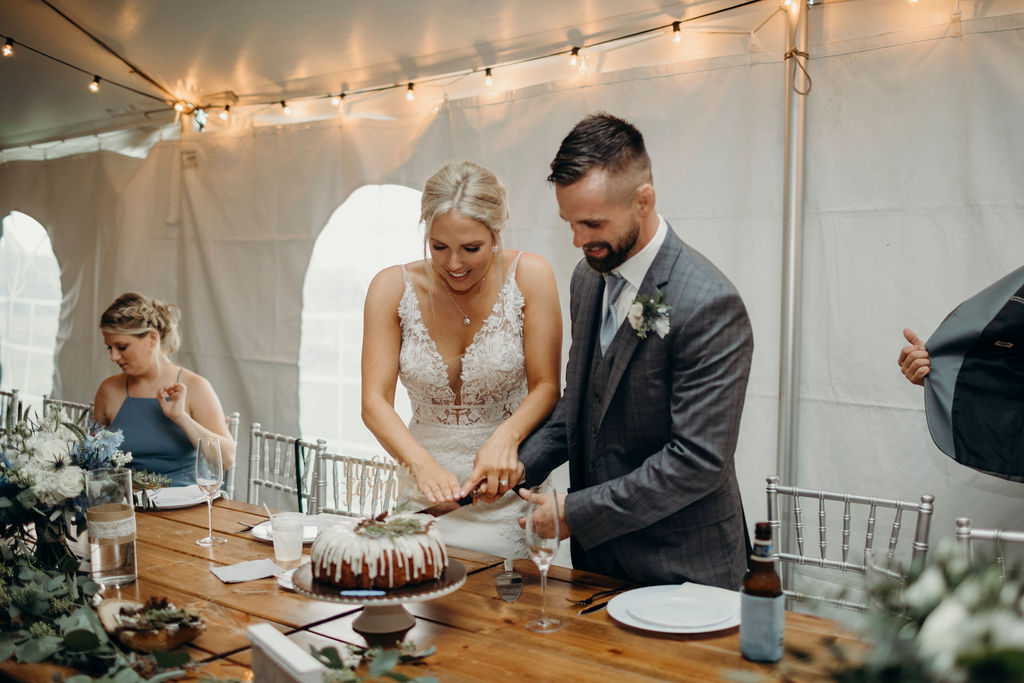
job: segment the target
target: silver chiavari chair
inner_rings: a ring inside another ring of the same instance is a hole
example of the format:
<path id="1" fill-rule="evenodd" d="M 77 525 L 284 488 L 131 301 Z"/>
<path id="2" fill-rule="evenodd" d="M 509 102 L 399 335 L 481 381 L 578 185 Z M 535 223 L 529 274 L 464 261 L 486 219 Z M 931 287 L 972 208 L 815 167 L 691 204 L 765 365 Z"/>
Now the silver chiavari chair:
<path id="1" fill-rule="evenodd" d="M 23 410 L 22 403 L 19 397 L 19 390 L 15 389 L 7 391 L 0 391 L 0 421 L 6 428 L 10 428 L 23 418 Z"/>
<path id="2" fill-rule="evenodd" d="M 92 425 L 94 409 L 93 403 L 77 402 L 52 398 L 49 394 L 43 396 L 43 413 L 44 417 L 56 412 L 68 421 L 81 427 L 87 429 Z"/>
<path id="3" fill-rule="evenodd" d="M 278 491 L 289 495 L 296 503 L 295 509 L 302 512 L 313 512 L 311 502 L 314 498 L 312 487 L 316 462 L 319 455 L 326 450 L 326 442 L 320 438 L 315 442 L 307 441 L 297 437 L 273 433 L 262 429 L 260 423 L 253 423 L 250 432 L 248 502 L 259 505 L 262 501 L 262 494 L 271 491 Z"/>
<path id="4" fill-rule="evenodd" d="M 240 420 L 240 413 L 236 410 L 225 417 L 225 422 L 230 435 L 235 445 L 235 457 L 237 462 L 239 455 L 237 448 L 238 442 L 238 432 Z M 228 498 L 234 498 L 235 482 L 235 474 L 237 470 L 237 466 L 233 466 L 230 470 L 225 473 L 224 491 Z"/>
<path id="5" fill-rule="evenodd" d="M 780 485 L 777 476 L 767 477 L 768 518 L 772 525 L 776 557 L 779 561 L 787 603 L 794 601 L 820 601 L 839 607 L 863 611 L 867 606 L 856 601 L 822 595 L 813 595 L 793 589 L 793 566 L 815 567 L 825 571 L 865 574 L 867 559 L 874 547 L 879 511 L 890 510 L 892 515 L 885 552 L 887 561 L 892 566 L 897 565 L 897 548 L 905 511 L 916 515 L 915 529 L 911 545 L 910 567 L 915 568 L 924 564 L 929 546 L 930 523 L 934 508 L 934 496 L 925 494 L 916 502 L 792 487 Z M 817 554 L 810 550 L 811 543 L 805 535 L 803 500 L 815 504 L 818 527 Z M 851 556 L 851 535 L 855 516 L 864 523 L 863 546 L 863 561 L 858 561 L 858 555 Z M 838 529 L 829 526 L 829 510 L 836 512 L 830 519 L 842 518 L 842 526 Z M 786 513 L 780 506 L 780 497 L 790 499 L 791 505 Z M 783 535 L 782 518 L 785 513 L 790 519 Z M 830 546 L 837 534 L 839 538 L 837 553 L 834 543 Z M 794 537 L 790 543 L 786 540 L 790 535 Z"/>
<path id="6" fill-rule="evenodd" d="M 1024 531 L 996 529 L 974 528 L 969 518 L 957 518 L 956 523 L 956 538 L 966 549 L 968 559 L 973 561 L 974 557 L 973 550 L 973 540 L 979 540 L 992 541 L 994 544 L 995 562 L 999 568 L 1001 576 L 1005 579 L 1005 567 L 1006 561 L 1002 542 L 1024 543 Z"/>
<path id="7" fill-rule="evenodd" d="M 397 465 L 389 456 L 366 459 L 325 452 L 318 455 L 313 490 L 315 497 L 314 512 L 364 517 L 372 517 L 394 510 L 397 498 Z"/>

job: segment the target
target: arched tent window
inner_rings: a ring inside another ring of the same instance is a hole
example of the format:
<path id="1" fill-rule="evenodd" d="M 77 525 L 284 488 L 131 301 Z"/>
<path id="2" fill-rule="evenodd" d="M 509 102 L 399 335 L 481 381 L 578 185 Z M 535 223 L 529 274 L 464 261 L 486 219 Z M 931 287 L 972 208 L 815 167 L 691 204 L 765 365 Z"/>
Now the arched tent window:
<path id="1" fill-rule="evenodd" d="M 47 233 L 42 225 L 26 214 L 13 212 L 3 218 L 0 236 L 0 373 L 0 385 L 4 390 L 19 389 L 23 403 L 41 414 L 43 395 L 51 392 L 54 369 L 54 358 L 62 294 L 59 267 Z"/>
<path id="2" fill-rule="evenodd" d="M 388 266 L 423 258 L 423 232 L 418 226 L 420 191 L 397 185 L 374 185 L 359 188 L 335 211 L 316 242 L 304 284 L 299 373 L 300 430 L 304 438 L 324 438 L 332 451 L 359 457 L 371 457 L 384 451 L 361 421 L 360 370 L 363 306 L 368 285 L 375 274 Z M 411 414 L 405 391 L 399 382 L 396 391 L 396 409 L 405 422 Z"/>

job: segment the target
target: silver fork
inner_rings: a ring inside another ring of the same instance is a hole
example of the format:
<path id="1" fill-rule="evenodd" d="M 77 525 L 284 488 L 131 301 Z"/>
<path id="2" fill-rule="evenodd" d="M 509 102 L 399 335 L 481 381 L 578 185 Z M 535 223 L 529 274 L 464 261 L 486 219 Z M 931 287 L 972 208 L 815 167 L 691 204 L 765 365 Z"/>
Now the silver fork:
<path id="1" fill-rule="evenodd" d="M 586 598 L 578 600 L 574 600 L 570 598 L 564 598 L 568 601 L 582 607 L 589 605 L 595 601 L 595 600 L 620 591 L 625 589 L 625 587 L 617 587 L 619 588 L 604 589 L 596 592 Z"/>

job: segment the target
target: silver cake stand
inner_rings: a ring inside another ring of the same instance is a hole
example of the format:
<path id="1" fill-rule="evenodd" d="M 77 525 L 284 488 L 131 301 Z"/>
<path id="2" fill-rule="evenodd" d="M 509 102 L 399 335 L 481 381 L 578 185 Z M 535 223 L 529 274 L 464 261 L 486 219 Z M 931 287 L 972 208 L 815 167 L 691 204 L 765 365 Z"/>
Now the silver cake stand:
<path id="1" fill-rule="evenodd" d="M 363 606 L 363 610 L 353 622 L 353 628 L 358 631 L 373 634 L 393 633 L 410 629 L 415 623 L 415 617 L 406 610 L 403 603 L 429 600 L 449 594 L 457 590 L 465 583 L 467 575 L 465 567 L 458 560 L 450 559 L 447 568 L 437 580 L 385 590 L 383 595 L 352 595 L 350 591 L 313 581 L 311 564 L 306 564 L 296 569 L 292 579 L 296 592 L 314 599 L 337 603 Z"/>

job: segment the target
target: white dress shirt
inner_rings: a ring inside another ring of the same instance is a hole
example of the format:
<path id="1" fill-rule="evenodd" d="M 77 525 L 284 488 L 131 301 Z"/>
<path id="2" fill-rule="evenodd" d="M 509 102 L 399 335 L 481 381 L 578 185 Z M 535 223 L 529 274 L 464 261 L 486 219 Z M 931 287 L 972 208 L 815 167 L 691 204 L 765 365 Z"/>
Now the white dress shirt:
<path id="1" fill-rule="evenodd" d="M 615 304 L 616 318 L 620 326 L 626 319 L 630 308 L 639 292 L 639 288 L 645 276 L 663 243 L 667 233 L 668 225 L 660 215 L 658 227 L 651 241 L 638 252 L 611 271 L 618 274 L 625 280 Z M 606 310 L 608 289 L 606 285 L 602 301 L 601 311 Z M 652 296 L 654 292 L 647 292 L 648 296 Z M 607 274 L 603 274 L 605 278 L 607 286 Z"/>

